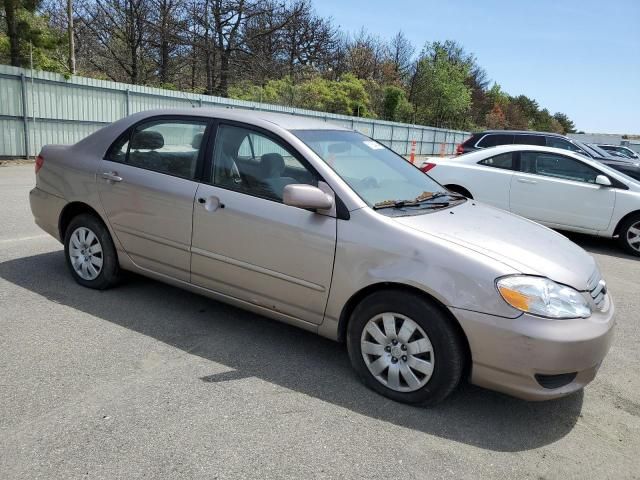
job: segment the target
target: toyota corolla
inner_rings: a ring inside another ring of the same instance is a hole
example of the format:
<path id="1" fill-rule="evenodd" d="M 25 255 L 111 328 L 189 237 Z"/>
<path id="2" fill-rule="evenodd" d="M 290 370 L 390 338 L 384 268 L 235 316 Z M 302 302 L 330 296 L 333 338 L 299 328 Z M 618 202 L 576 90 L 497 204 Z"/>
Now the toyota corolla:
<path id="1" fill-rule="evenodd" d="M 136 114 L 111 124 L 72 146 L 44 146 L 36 162 L 36 186 L 29 196 L 36 223 L 64 244 L 64 255 L 73 279 L 87 288 L 104 289 L 114 286 L 125 269 L 345 342 L 353 367 L 370 388 L 397 401 L 430 405 L 446 398 L 462 380 L 529 400 L 551 399 L 579 390 L 593 379 L 610 346 L 615 309 L 594 259 L 564 236 L 533 222 L 446 190 L 430 177 L 381 144 L 359 133 L 316 120 L 254 111 L 192 109 L 152 111 Z"/>

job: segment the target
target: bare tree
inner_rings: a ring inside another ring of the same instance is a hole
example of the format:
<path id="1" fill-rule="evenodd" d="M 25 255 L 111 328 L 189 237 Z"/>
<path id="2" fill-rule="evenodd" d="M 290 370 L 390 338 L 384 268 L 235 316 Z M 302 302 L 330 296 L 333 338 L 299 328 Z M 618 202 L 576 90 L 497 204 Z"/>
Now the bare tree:
<path id="1" fill-rule="evenodd" d="M 347 46 L 346 60 L 349 71 L 359 78 L 366 79 L 374 79 L 380 75 L 380 67 L 384 60 L 388 55 L 388 48 L 384 41 L 379 37 L 370 34 L 363 28 Z"/>
<path id="2" fill-rule="evenodd" d="M 151 6 L 149 0 L 97 0 L 86 2 L 83 6 L 83 29 L 85 52 L 83 52 L 88 63 L 102 72 L 112 79 L 118 81 L 126 80 L 135 84 L 145 83 L 150 73 L 148 50 L 148 26 L 151 16 Z"/>
<path id="3" fill-rule="evenodd" d="M 400 31 L 389 41 L 389 54 L 390 60 L 396 73 L 400 79 L 405 79 L 410 72 L 412 65 L 413 56 L 415 52 L 415 48 L 412 44 L 406 37 L 402 31 Z"/>
<path id="4" fill-rule="evenodd" d="M 321 68 L 328 66 L 331 62 L 331 57 L 338 43 L 337 31 L 331 20 L 320 17 L 315 13 L 309 0 L 299 0 L 293 4 L 290 10 L 290 21 L 285 25 L 283 33 L 285 54 L 288 67 L 288 73 L 291 79 L 295 80 L 296 70 L 301 67 L 314 66 Z"/>

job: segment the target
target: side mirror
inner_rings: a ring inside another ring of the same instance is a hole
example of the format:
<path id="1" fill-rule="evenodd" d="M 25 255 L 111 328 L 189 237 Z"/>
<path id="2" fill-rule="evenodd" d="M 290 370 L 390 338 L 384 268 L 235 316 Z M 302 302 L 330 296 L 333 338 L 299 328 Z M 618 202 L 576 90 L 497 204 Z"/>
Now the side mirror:
<path id="1" fill-rule="evenodd" d="M 605 175 L 597 175 L 595 179 L 595 184 L 608 187 L 612 186 L 612 183 L 610 179 Z"/>
<path id="2" fill-rule="evenodd" d="M 293 206 L 306 209 L 310 209 L 327 210 L 332 208 L 334 204 L 334 199 L 329 195 L 318 188 L 311 185 L 303 184 L 289 184 L 284 187 L 283 196 L 283 203 L 287 205 Z"/>

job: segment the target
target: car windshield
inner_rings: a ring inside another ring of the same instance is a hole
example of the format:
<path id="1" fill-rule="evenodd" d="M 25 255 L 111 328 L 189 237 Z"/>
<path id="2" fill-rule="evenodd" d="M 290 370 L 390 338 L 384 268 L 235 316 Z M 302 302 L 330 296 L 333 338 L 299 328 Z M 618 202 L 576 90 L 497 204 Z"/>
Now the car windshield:
<path id="1" fill-rule="evenodd" d="M 592 144 L 588 144 L 589 148 L 597 153 L 598 153 L 599 156 L 607 158 L 612 156 L 610 152 L 608 152 L 596 145 Z"/>
<path id="2" fill-rule="evenodd" d="M 448 205 L 450 201 L 459 200 L 459 196 L 450 192 L 399 155 L 377 142 L 357 132 L 325 130 L 298 130 L 292 132 L 308 146 L 340 176 L 369 206 L 377 209 L 390 208 L 433 208 Z"/>

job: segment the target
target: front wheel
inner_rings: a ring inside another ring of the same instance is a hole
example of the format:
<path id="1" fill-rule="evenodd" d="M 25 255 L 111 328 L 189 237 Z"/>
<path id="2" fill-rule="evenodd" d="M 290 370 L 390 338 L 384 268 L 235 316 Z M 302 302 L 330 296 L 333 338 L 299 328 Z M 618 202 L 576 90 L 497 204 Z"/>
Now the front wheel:
<path id="1" fill-rule="evenodd" d="M 428 405 L 437 404 L 453 392 L 461 380 L 465 361 L 465 351 L 461 337 L 451 320 L 435 305 L 421 296 L 401 291 L 382 291 L 373 294 L 363 300 L 355 309 L 348 325 L 347 338 L 348 350 L 352 365 L 367 386 L 387 397 L 400 402 Z"/>
<path id="2" fill-rule="evenodd" d="M 90 214 L 80 214 L 71 220 L 66 230 L 64 242 L 66 263 L 74 279 L 80 284 L 86 287 L 96 289 L 106 289 L 116 284 L 119 278 L 119 267 L 116 250 L 110 235 L 102 221 Z"/>
<path id="3" fill-rule="evenodd" d="M 636 214 L 626 219 L 620 227 L 618 240 L 623 249 L 629 253 L 636 256 L 640 256 L 640 215 Z"/>

